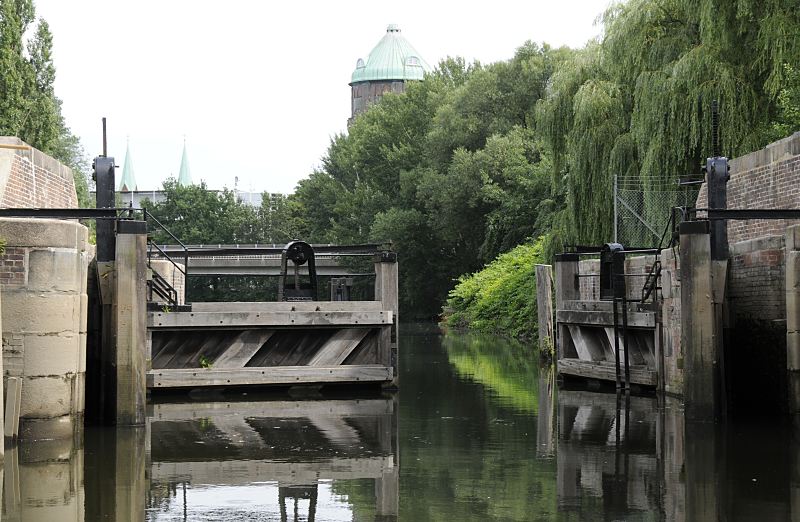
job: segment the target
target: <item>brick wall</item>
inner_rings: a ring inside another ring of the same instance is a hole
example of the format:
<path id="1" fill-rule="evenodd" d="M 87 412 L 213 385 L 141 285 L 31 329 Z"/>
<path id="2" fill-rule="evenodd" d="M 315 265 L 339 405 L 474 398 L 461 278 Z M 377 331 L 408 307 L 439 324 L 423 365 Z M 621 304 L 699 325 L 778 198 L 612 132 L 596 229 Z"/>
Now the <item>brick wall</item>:
<path id="1" fill-rule="evenodd" d="M 26 249 L 17 247 L 7 247 L 4 253 L 0 258 L 0 286 L 9 285 L 21 285 L 25 283 L 25 278 L 26 270 L 25 263 Z"/>
<path id="2" fill-rule="evenodd" d="M 735 318 L 741 320 L 775 321 L 785 319 L 786 314 L 785 285 L 784 236 L 769 236 L 737 243 L 731 246 L 731 256 L 728 286 L 728 301 Z"/>
<path id="3" fill-rule="evenodd" d="M 800 131 L 782 140 L 775 142 L 760 150 L 730 161 L 731 177 L 728 183 L 728 208 L 744 209 L 769 208 L 800 209 Z M 729 243 L 732 245 L 739 242 L 762 237 L 783 235 L 787 226 L 798 223 L 798 220 L 750 220 L 746 221 L 728 221 Z M 705 183 L 701 189 L 696 204 L 698 208 L 705 208 L 707 204 L 707 193 Z"/>
<path id="4" fill-rule="evenodd" d="M 51 157 L 27 145 L 17 138 L 7 137 L 0 137 L 0 207 L 23 208 L 77 208 L 78 204 L 72 170 Z M 2 145 L 22 148 L 7 148 Z"/>

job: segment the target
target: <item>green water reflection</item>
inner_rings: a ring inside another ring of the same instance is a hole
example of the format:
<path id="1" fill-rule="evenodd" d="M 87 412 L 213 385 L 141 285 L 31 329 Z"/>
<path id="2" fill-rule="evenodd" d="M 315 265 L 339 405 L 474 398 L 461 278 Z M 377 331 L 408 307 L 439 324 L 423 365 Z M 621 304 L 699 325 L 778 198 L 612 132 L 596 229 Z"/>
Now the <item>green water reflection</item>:
<path id="1" fill-rule="evenodd" d="M 403 369 L 401 411 L 401 514 L 409 520 L 548 520 L 555 516 L 557 509 L 556 486 L 556 461 L 537 452 L 538 373 L 535 359 L 525 347 L 489 337 L 449 335 L 442 341 L 436 332 L 428 332 L 409 338 L 405 348 L 410 354 Z"/>

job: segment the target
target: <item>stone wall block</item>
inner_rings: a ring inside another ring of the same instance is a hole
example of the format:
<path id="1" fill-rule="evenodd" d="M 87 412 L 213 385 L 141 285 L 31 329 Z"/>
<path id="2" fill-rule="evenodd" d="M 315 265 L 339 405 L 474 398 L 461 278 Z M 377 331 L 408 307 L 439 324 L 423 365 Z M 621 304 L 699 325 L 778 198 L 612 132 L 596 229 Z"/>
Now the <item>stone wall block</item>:
<path id="1" fill-rule="evenodd" d="M 25 292 L 4 292 L 3 299 L 2 319 L 5 330 L 25 334 L 51 334 L 68 333 L 79 334 L 80 306 L 80 296 L 76 294 L 68 294 L 46 293 L 36 294 Z"/>
<path id="2" fill-rule="evenodd" d="M 38 290 L 80 293 L 85 283 L 81 279 L 83 272 L 81 265 L 82 258 L 72 249 L 51 249 L 31 249 L 28 256 L 28 289 L 34 291 Z"/>
<path id="3" fill-rule="evenodd" d="M 79 249 L 79 238 L 85 237 L 85 233 L 81 233 L 80 229 L 86 229 L 82 225 L 69 221 L 53 219 L 3 218 L 0 222 L 0 237 L 8 238 L 8 245 L 24 247 L 67 248 Z"/>
<path id="4" fill-rule="evenodd" d="M 63 336 L 41 335 L 26 335 L 24 343 L 23 361 L 24 365 L 25 377 L 63 375 L 69 373 L 74 373 L 78 371 L 79 361 L 77 356 L 80 339 L 77 334 Z"/>
<path id="5" fill-rule="evenodd" d="M 82 334 L 86 334 L 87 330 L 88 314 L 88 296 L 85 292 L 79 295 L 80 303 L 80 307 L 79 316 L 80 320 L 79 327 L 79 332 Z"/>
<path id="6" fill-rule="evenodd" d="M 40 377 L 26 377 L 23 381 L 21 407 L 21 417 L 30 418 L 50 418 L 68 415 L 72 412 L 72 400 L 74 374 L 60 376 Z"/>

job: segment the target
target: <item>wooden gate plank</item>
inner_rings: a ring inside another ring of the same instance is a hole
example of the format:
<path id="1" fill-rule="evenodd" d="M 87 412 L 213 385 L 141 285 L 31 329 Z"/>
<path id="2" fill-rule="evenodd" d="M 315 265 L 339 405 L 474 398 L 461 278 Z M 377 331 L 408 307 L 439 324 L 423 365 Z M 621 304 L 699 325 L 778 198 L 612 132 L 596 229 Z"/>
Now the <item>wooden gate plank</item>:
<path id="1" fill-rule="evenodd" d="M 257 330 L 247 330 L 239 334 L 227 350 L 216 359 L 213 363 L 213 368 L 243 368 L 247 363 L 269 339 L 273 333 L 272 331 Z"/>
<path id="2" fill-rule="evenodd" d="M 337 331 L 323 346 L 307 365 L 312 366 L 331 366 L 340 365 L 365 337 L 369 333 L 369 329 L 363 328 L 350 328 Z"/>

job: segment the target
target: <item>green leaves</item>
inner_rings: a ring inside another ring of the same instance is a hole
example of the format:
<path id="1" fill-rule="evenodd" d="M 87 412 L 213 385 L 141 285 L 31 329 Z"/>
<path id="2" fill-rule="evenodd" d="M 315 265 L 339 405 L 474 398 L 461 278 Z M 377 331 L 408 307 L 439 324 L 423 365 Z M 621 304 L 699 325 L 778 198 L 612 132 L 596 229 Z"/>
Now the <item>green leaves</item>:
<path id="1" fill-rule="evenodd" d="M 54 87 L 56 73 L 52 55 L 53 51 L 53 38 L 46 20 L 39 19 L 27 44 L 24 39 L 36 17 L 32 0 L 0 0 L 0 135 L 17 136 L 34 147 L 52 156 L 73 169 L 74 179 L 80 207 L 92 206 L 88 192 L 87 163 L 84 152 L 77 137 L 72 134 L 61 113 L 61 101 L 55 96 Z"/>
<path id="2" fill-rule="evenodd" d="M 166 225 L 173 234 L 186 244 L 217 244 L 256 243 L 262 236 L 257 226 L 258 222 L 254 208 L 239 202 L 232 191 L 226 189 L 222 191 L 209 191 L 205 184 L 182 186 L 174 179 L 168 179 L 163 186 L 165 200 L 146 207 L 160 222 Z M 170 243 L 171 238 L 155 226 L 152 232 L 157 243 Z"/>
<path id="3" fill-rule="evenodd" d="M 445 310 L 444 323 L 451 327 L 458 328 L 468 327 L 470 329 L 508 335 L 515 337 L 532 338 L 537 333 L 536 312 L 535 264 L 543 262 L 543 239 L 541 238 L 534 243 L 523 244 L 500 256 L 483 269 L 473 274 L 461 277 L 454 289 L 450 291 Z"/>
<path id="4" fill-rule="evenodd" d="M 711 153 L 711 101 L 720 101 L 722 153 L 732 157 L 755 150 L 778 138 L 777 133 L 798 129 L 797 124 L 779 127 L 771 123 L 788 112 L 780 110 L 780 95 L 791 81 L 785 63 L 800 63 L 800 16 L 793 2 L 787 0 L 747 1 L 728 3 L 680 0 L 634 0 L 613 5 L 603 16 L 604 33 L 602 41 L 578 51 L 554 73 L 545 99 L 538 104 L 537 122 L 553 155 L 553 182 L 567 185 L 566 229 L 561 231 L 570 242 L 599 243 L 609 239 L 612 224 L 611 195 L 614 174 L 644 188 L 645 213 L 667 205 L 654 205 L 652 191 L 675 183 L 679 177 L 696 172 L 703 159 Z"/>

